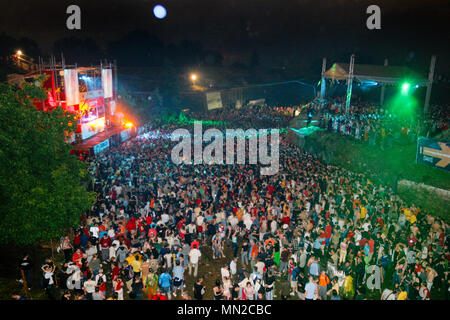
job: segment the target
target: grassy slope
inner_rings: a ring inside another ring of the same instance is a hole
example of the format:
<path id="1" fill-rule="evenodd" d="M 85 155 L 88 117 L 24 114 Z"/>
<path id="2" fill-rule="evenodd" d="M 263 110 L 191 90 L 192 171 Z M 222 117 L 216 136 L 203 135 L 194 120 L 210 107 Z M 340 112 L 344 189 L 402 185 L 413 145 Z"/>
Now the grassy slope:
<path id="1" fill-rule="evenodd" d="M 404 179 L 426 184 L 435 187 L 450 190 L 450 173 L 441 170 L 415 163 L 416 147 L 416 143 L 411 143 L 407 145 L 394 145 L 394 147 L 382 151 L 379 147 L 371 147 L 364 143 L 357 142 L 353 139 L 324 131 L 325 132 L 317 132 L 306 138 L 305 143 L 305 149 L 316 153 L 325 151 L 326 159 L 328 162 L 336 164 L 357 172 L 369 173 L 376 181 L 396 188 L 398 180 Z M 443 217 L 448 221 L 450 217 L 448 210 L 450 203 L 446 201 L 424 192 L 419 193 L 414 190 L 399 189 L 399 194 L 407 201 L 412 201 L 424 209 L 436 215 Z"/>

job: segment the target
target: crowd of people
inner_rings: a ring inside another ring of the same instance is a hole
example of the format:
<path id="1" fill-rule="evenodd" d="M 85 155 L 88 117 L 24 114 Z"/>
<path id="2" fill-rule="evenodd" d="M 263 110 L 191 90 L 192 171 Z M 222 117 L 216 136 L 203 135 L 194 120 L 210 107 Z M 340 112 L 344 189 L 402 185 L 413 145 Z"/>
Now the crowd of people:
<path id="1" fill-rule="evenodd" d="M 448 223 L 399 198 L 391 188 L 373 183 L 365 176 L 342 168 L 322 163 L 313 155 L 305 152 L 287 141 L 285 133 L 280 136 L 280 171 L 274 175 L 260 175 L 259 165 L 174 165 L 169 156 L 174 143 L 169 134 L 180 126 L 158 122 L 146 124 L 142 134 L 87 161 L 93 179 L 92 188 L 97 194 L 96 204 L 82 218 L 79 228 L 61 239 L 60 250 L 64 260 L 60 264 L 49 259 L 42 265 L 41 284 L 50 299 L 59 299 L 56 288 L 63 290 L 62 299 L 113 300 L 136 299 L 160 300 L 175 299 L 256 300 L 288 299 L 311 300 L 371 299 L 406 300 L 449 299 L 448 262 Z M 234 111 L 232 115 L 222 111 L 211 112 L 205 119 L 225 121 L 232 127 L 277 127 L 270 112 L 263 121 L 252 119 L 252 112 L 245 109 Z M 26 256 L 20 266 L 28 276 L 32 265 Z M 197 114 L 196 118 L 201 119 L 204 114 Z"/>
<path id="2" fill-rule="evenodd" d="M 380 106 L 359 99 L 353 102 L 347 115 L 345 108 L 345 102 L 344 97 L 339 97 L 334 99 L 329 99 L 326 103 L 322 103 L 317 99 L 311 103 L 307 109 L 309 113 L 315 115 L 320 118 L 320 126 L 327 129 L 332 132 L 337 132 L 343 135 L 350 136 L 359 141 L 366 143 L 371 146 L 378 146 L 382 149 L 389 148 L 397 144 L 405 144 L 416 143 L 418 136 L 430 137 L 449 129 L 449 116 L 447 108 L 440 106 L 430 106 L 431 113 L 425 117 L 419 115 L 413 116 L 412 114 L 404 115 L 380 108 Z"/>
<path id="3" fill-rule="evenodd" d="M 195 118 L 203 120 L 220 122 L 218 127 L 227 128 L 240 128 L 244 129 L 253 128 L 283 128 L 288 126 L 289 121 L 293 118 L 293 114 L 287 113 L 283 108 L 272 108 L 264 104 L 262 105 L 248 105 L 239 109 L 233 108 L 225 108 L 215 109 L 204 112 L 194 112 L 191 116 Z"/>

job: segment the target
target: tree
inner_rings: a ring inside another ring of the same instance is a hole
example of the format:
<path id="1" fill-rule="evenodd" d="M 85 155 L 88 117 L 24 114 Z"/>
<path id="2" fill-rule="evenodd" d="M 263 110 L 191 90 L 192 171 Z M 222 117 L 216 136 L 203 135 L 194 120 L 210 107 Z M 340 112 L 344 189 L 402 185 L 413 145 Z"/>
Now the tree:
<path id="1" fill-rule="evenodd" d="M 32 103 L 32 98 L 45 99 L 44 91 L 33 84 L 24 83 L 22 88 L 18 88 L 5 84 L 0 84 L 0 231 L 0 243 L 24 245 L 32 244 L 38 241 L 58 238 L 63 234 L 65 229 L 79 226 L 82 214 L 91 207 L 95 199 L 94 193 L 89 192 L 82 185 L 88 178 L 87 165 L 80 161 L 73 155 L 69 154 L 71 147 L 66 141 L 67 134 L 73 133 L 76 127 L 75 115 L 65 111 L 59 107 L 48 112 L 38 110 Z"/>

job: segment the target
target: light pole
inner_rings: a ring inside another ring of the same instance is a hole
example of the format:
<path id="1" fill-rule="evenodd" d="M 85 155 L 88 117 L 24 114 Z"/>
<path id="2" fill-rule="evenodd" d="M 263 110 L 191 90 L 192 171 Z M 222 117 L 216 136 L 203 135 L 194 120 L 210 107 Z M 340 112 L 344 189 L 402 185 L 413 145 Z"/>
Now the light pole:
<path id="1" fill-rule="evenodd" d="M 19 66 L 21 66 L 22 54 L 23 54 L 21 50 L 19 50 L 21 49 L 17 50 L 16 54 L 17 60 L 17 66 L 21 67 Z"/>
<path id="2" fill-rule="evenodd" d="M 192 82 L 193 80 L 193 84 L 195 87 L 195 82 L 197 79 L 197 75 L 196 74 L 192 74 L 191 77 Z"/>

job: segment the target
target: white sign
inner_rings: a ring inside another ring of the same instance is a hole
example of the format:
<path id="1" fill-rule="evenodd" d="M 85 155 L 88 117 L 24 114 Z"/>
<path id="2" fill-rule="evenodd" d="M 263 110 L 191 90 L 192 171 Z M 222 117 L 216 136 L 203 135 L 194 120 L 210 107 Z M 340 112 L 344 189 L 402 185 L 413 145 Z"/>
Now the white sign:
<path id="1" fill-rule="evenodd" d="M 101 89 L 97 90 L 92 90 L 85 93 L 85 100 L 87 100 L 95 98 L 102 97 L 103 95 L 103 90 Z"/>
<path id="2" fill-rule="evenodd" d="M 79 87 L 77 70 L 75 69 L 64 69 L 64 84 L 65 88 L 66 104 L 67 106 L 76 105 L 80 103 L 79 92 Z"/>
<path id="3" fill-rule="evenodd" d="M 130 129 L 126 129 L 126 130 L 121 131 L 121 142 L 123 142 L 129 139 L 130 137 Z"/>
<path id="4" fill-rule="evenodd" d="M 248 105 L 252 106 L 255 105 L 263 105 L 265 103 L 265 99 L 263 97 L 262 99 L 252 100 L 249 101 Z"/>
<path id="5" fill-rule="evenodd" d="M 116 105 L 115 100 L 111 100 L 110 103 L 110 112 L 111 116 L 113 116 L 115 112 L 116 108 Z"/>
<path id="6" fill-rule="evenodd" d="M 83 140 L 93 136 L 94 135 L 105 130 L 105 117 L 101 117 L 87 123 L 81 124 L 81 136 Z"/>
<path id="7" fill-rule="evenodd" d="M 221 93 L 218 91 L 214 92 L 210 92 L 206 93 L 207 102 L 207 106 L 208 110 L 219 109 L 217 108 L 222 108 Z"/>
<path id="8" fill-rule="evenodd" d="M 105 150 L 109 148 L 109 139 L 106 140 L 94 146 L 94 154 L 98 154 Z"/>
<path id="9" fill-rule="evenodd" d="M 110 69 L 102 69 L 102 80 L 103 94 L 104 98 L 110 98 L 113 96 L 112 83 L 112 70 Z"/>

